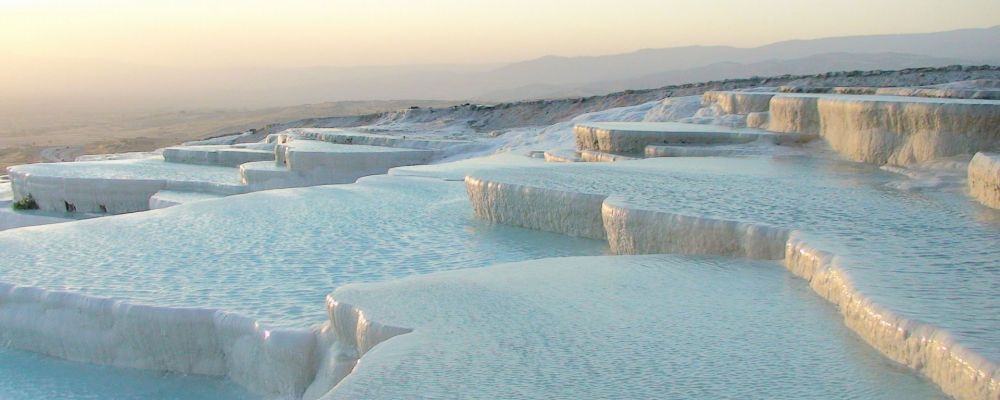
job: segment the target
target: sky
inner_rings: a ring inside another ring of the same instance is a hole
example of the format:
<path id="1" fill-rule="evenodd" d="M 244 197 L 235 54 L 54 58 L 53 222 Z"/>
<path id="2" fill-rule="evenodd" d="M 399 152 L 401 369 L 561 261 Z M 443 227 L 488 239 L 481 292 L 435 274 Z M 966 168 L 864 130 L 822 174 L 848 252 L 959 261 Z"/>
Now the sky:
<path id="1" fill-rule="evenodd" d="M 132 64 L 193 68 L 210 68 L 499 63 L 524 60 L 547 55 L 598 55 L 627 52 L 639 49 L 692 45 L 756 46 L 782 40 L 868 34 L 928 32 L 1000 25 L 1000 0 L 616 0 L 533 1 L 525 0 L 484 1 L 472 0 L 289 0 L 281 1 L 153 0 L 131 1 L 91 0 L 0 0 L 0 59 L 11 61 L 39 59 L 91 59 Z"/>

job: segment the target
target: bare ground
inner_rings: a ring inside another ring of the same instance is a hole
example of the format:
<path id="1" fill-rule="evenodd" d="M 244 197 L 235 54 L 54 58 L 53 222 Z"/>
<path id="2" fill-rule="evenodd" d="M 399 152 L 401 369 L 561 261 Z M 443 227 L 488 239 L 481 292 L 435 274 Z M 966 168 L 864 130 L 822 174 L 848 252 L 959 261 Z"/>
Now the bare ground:
<path id="1" fill-rule="evenodd" d="M 78 155 L 146 151 L 208 137 L 237 133 L 275 123 L 310 118 L 366 114 L 418 106 L 423 107 L 448 106 L 456 103 L 445 101 L 400 101 L 370 101 L 336 102 L 266 109 L 137 111 L 121 112 L 87 112 L 56 110 L 47 110 L 42 107 L 18 110 L 0 110 L 0 175 L 7 166 L 35 162 L 70 161 Z"/>

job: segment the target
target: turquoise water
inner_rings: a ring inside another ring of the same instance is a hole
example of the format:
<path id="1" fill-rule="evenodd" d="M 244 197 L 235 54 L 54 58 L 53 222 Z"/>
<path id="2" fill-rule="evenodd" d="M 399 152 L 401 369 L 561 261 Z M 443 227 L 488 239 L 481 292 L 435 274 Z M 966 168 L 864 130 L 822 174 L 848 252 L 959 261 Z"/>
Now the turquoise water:
<path id="1" fill-rule="evenodd" d="M 324 298 L 329 292 L 346 283 L 377 281 L 436 271 L 487 266 L 498 263 L 554 256 L 603 254 L 607 245 L 598 241 L 569 238 L 561 235 L 482 223 L 473 217 L 463 183 L 428 179 L 379 176 L 366 179 L 360 184 L 269 191 L 193 203 L 160 210 L 0 233 L 0 282 L 130 300 L 141 304 L 217 308 L 254 318 L 268 326 L 305 327 L 326 321 Z"/>
<path id="2" fill-rule="evenodd" d="M 323 298 L 337 287 L 337 298 L 359 305 L 372 320 L 415 328 L 413 333 L 394 338 L 364 356 L 357 370 L 333 393 L 342 398 L 446 397 L 459 392 L 484 397 L 827 398 L 942 398 L 942 394 L 911 371 L 888 361 L 846 329 L 836 311 L 775 263 L 669 256 L 545 260 L 484 270 L 478 267 L 550 257 L 603 255 L 608 250 L 603 242 L 486 223 L 474 219 L 463 182 L 401 176 L 363 178 L 359 184 L 267 191 L 188 204 L 161 210 L 0 233 L 0 281 L 156 305 L 218 308 L 255 318 L 269 326 L 308 327 L 326 320 Z M 802 157 L 743 158 L 679 158 L 617 163 L 554 165 L 491 170 L 476 176 L 569 190 L 622 194 L 621 202 L 639 207 L 802 229 L 812 242 L 843 256 L 857 286 L 882 305 L 954 332 L 958 341 L 991 358 L 996 356 L 1000 279 L 1000 220 L 950 187 L 903 190 L 905 177 L 862 165 Z M 0 353 L 0 398 L 246 398 L 225 381 L 142 372 L 64 362 L 5 350 Z M 396 172 L 460 177 L 466 168 L 497 167 L 487 162 L 466 162 L 459 166 L 400 169 Z"/>
<path id="3" fill-rule="evenodd" d="M 60 360 L 39 355 L 0 348 L 0 398 L 7 400 L 35 400 L 52 399 L 75 400 L 93 399 L 110 400 L 188 400 L 205 399 L 220 400 L 253 399 L 258 398 L 229 381 L 218 379 L 97 366 Z"/>
<path id="4" fill-rule="evenodd" d="M 746 222 L 800 230 L 812 245 L 842 257 L 840 265 L 848 271 L 856 288 L 876 302 L 904 316 L 949 330 L 960 343 L 993 361 L 1000 359 L 1000 291 L 1000 223 L 996 211 L 984 208 L 963 195 L 961 181 L 953 185 L 915 185 L 906 176 L 890 173 L 869 165 L 802 156 L 743 158 L 666 158 L 620 163 L 549 165 L 531 169 L 521 168 L 486 170 L 472 175 L 489 180 L 573 191 L 618 195 L 618 204 L 688 215 Z"/>
<path id="5" fill-rule="evenodd" d="M 805 281 L 791 277 L 779 263 L 733 259 L 673 256 L 626 256 L 547 259 L 480 269 L 445 272 L 380 283 L 353 285 L 336 290 L 335 298 L 362 308 L 370 320 L 414 328 L 414 332 L 389 339 L 364 356 L 355 371 L 332 391 L 332 399 L 463 398 L 503 399 L 507 398 L 570 399 L 590 398 L 655 399 L 945 399 L 941 391 L 909 370 L 880 356 L 844 326 L 836 310 L 812 292 Z"/>

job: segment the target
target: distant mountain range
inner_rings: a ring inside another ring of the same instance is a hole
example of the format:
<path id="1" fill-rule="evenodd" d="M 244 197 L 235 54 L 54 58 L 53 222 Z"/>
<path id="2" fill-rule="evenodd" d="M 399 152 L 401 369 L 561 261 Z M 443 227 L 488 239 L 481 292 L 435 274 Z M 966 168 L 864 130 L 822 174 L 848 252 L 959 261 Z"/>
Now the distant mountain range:
<path id="1" fill-rule="evenodd" d="M 322 67 L 291 69 L 190 70 L 127 65 L 74 62 L 78 69 L 91 71 L 82 82 L 66 78 L 59 66 L 47 65 L 26 76 L 17 75 L 18 85 L 35 80 L 44 83 L 29 91 L 20 90 L 0 79 L 0 90 L 8 94 L 8 101 L 19 98 L 60 99 L 67 101 L 85 101 L 112 106 L 118 104 L 166 106 L 261 107 L 345 100 L 428 99 L 489 101 L 592 95 L 627 89 L 651 88 L 672 84 L 722 79 L 787 74 L 808 74 L 844 70 L 892 69 L 955 64 L 1000 64 L 1000 26 L 990 28 L 960 30 L 934 33 L 858 36 L 786 41 L 753 48 L 718 46 L 695 46 L 641 50 L 629 53 L 602 56 L 570 57 L 549 56 L 505 65 L 431 65 L 375 67 Z"/>

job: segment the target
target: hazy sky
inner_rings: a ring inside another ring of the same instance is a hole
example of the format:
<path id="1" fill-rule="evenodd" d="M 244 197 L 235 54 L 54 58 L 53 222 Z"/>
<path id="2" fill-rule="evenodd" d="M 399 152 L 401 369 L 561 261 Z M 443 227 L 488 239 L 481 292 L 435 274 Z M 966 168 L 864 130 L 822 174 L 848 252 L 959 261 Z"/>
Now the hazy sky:
<path id="1" fill-rule="evenodd" d="M 1000 25 L 1000 0 L 618 0 L 543 1 L 539 0 L 427 0 L 423 1 L 307 0 L 264 1 L 160 0 L 124 1 L 96 0 L 0 0 L 0 58 L 9 60 L 39 57 L 86 58 L 152 65 L 198 67 L 350 65 L 436 63 L 486 63 L 523 60 L 544 55 L 599 55 L 640 49 L 699 44 L 754 46 L 781 40 L 862 34 L 925 32 Z"/>

